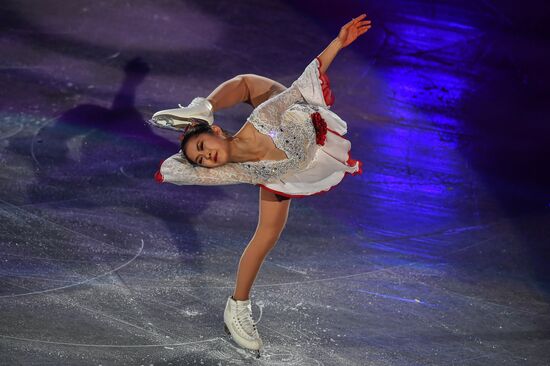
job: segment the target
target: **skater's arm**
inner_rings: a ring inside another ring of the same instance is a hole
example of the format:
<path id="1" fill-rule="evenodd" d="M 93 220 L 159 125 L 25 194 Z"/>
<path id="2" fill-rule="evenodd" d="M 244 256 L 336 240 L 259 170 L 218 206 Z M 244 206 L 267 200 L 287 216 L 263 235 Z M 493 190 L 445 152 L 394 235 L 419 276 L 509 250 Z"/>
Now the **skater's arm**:
<path id="1" fill-rule="evenodd" d="M 320 71 L 324 74 L 335 57 L 341 49 L 347 46 L 357 39 L 361 35 L 369 30 L 371 26 L 371 20 L 363 20 L 367 14 L 363 14 L 358 17 L 353 19 L 342 27 L 338 35 L 325 49 L 318 57 L 321 64 Z"/>
<path id="2" fill-rule="evenodd" d="M 274 96 L 258 108 L 254 110 L 249 119 L 255 119 L 259 122 L 269 123 L 268 121 L 280 120 L 281 116 L 292 104 L 305 100 L 309 103 L 315 105 L 329 106 L 333 103 L 333 98 L 330 94 L 327 75 L 323 75 L 338 52 L 356 39 L 360 35 L 366 32 L 370 27 L 370 21 L 363 21 L 366 15 L 365 13 L 343 26 L 337 38 L 331 42 L 327 48 L 308 65 L 303 73 L 290 87 Z M 326 80 L 321 86 L 320 82 L 324 79 Z M 317 70 L 317 60 L 319 63 L 319 70 Z M 262 100 L 260 92 L 258 100 Z M 321 101 L 324 97 L 325 101 Z"/>
<path id="3" fill-rule="evenodd" d="M 325 73 L 328 68 L 335 57 L 339 52 L 342 48 L 342 42 L 337 38 L 335 38 L 322 53 L 318 55 L 321 65 L 320 72 Z"/>

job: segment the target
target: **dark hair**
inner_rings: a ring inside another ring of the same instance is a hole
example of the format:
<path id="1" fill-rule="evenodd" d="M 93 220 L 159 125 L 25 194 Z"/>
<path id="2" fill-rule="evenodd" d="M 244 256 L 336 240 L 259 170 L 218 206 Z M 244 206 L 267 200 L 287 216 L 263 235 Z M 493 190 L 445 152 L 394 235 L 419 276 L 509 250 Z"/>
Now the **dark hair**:
<path id="1" fill-rule="evenodd" d="M 190 126 L 184 134 L 181 140 L 180 147 L 182 156 L 190 162 L 194 166 L 199 166 L 201 165 L 196 163 L 187 157 L 185 153 L 185 147 L 191 137 L 201 135 L 199 134 L 205 133 L 214 134 L 212 126 L 207 123 L 198 123 L 198 124 Z M 233 136 L 233 134 L 226 130 L 220 127 L 225 135 L 226 137 Z"/>

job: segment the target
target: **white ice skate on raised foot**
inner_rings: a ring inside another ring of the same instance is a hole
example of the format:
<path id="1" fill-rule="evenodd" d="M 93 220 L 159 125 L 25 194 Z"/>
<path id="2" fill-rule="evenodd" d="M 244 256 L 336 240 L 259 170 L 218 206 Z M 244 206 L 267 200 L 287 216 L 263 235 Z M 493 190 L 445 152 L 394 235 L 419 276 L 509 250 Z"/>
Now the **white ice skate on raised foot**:
<path id="1" fill-rule="evenodd" d="M 183 107 L 180 103 L 179 106 L 180 108 L 157 111 L 148 122 L 157 127 L 181 131 L 188 125 L 194 122 L 208 123 L 209 125 L 213 125 L 213 108 L 211 103 L 206 98 L 200 97 L 195 97 L 187 107 Z"/>
<path id="2" fill-rule="evenodd" d="M 253 321 L 252 316 L 251 304 L 250 299 L 243 301 L 235 300 L 230 296 L 227 301 L 224 313 L 224 329 L 227 334 L 231 336 L 236 343 L 242 347 L 252 350 L 256 352 L 256 357 L 260 358 L 260 350 L 263 345 L 262 341 L 257 330 L 256 325 L 261 319 L 263 303 L 257 304 L 260 308 L 260 316 L 256 322 Z"/>

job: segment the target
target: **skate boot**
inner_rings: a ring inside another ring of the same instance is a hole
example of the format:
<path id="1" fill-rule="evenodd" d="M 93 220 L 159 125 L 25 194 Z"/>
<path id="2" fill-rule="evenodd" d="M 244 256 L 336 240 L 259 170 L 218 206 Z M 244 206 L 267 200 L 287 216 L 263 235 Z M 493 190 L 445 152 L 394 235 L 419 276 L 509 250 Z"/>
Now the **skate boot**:
<path id="1" fill-rule="evenodd" d="M 178 104 L 180 108 L 157 111 L 148 122 L 158 127 L 181 131 L 191 123 L 196 122 L 208 123 L 209 125 L 213 125 L 213 108 L 211 103 L 206 98 L 200 97 L 195 97 L 187 107 L 184 107 L 180 104 Z"/>
<path id="2" fill-rule="evenodd" d="M 250 299 L 244 301 L 234 300 L 231 295 L 227 301 L 224 313 L 224 329 L 227 334 L 231 336 L 236 343 L 242 347 L 255 351 L 257 359 L 260 357 L 260 348 L 264 345 L 256 328 L 256 324 L 260 321 L 262 313 L 263 304 L 259 303 L 260 311 L 260 316 L 256 322 L 253 322 L 252 315 L 251 304 Z"/>

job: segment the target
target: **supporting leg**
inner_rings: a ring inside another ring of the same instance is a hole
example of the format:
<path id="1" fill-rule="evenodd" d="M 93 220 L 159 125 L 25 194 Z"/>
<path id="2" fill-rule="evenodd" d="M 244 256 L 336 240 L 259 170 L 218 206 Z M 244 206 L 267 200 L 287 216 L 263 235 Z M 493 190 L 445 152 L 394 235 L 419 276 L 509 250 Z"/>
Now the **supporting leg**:
<path id="1" fill-rule="evenodd" d="M 259 222 L 254 236 L 245 249 L 240 259 L 235 290 L 232 298 L 238 300 L 245 300 L 249 298 L 251 288 L 266 256 L 269 252 L 276 244 L 286 224 L 291 199 L 282 197 L 266 190 L 260 188 L 260 197 Z"/>
<path id="2" fill-rule="evenodd" d="M 241 74 L 222 83 L 211 92 L 207 98 L 212 105 L 214 111 L 230 107 L 242 102 L 252 105 L 254 108 L 272 96 L 286 90 L 285 86 L 273 80 L 266 77 L 254 74 Z"/>

